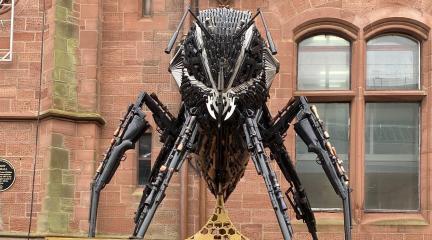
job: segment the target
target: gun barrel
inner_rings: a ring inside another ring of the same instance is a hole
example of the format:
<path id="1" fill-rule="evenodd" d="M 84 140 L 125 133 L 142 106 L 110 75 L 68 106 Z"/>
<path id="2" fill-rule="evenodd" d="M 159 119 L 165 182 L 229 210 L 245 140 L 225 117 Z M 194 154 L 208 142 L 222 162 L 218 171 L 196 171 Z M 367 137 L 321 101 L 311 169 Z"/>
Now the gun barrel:
<path id="1" fill-rule="evenodd" d="M 277 54 L 277 50 L 274 42 L 265 20 L 263 14 L 259 8 L 258 11 L 260 13 L 261 19 L 263 23 L 265 30 L 270 50 L 271 51 L 273 55 L 275 55 Z"/>
<path id="2" fill-rule="evenodd" d="M 185 19 L 189 11 L 190 10 L 186 10 L 183 15 L 182 19 L 180 21 L 179 25 L 178 25 L 176 30 L 170 40 L 168 44 L 166 49 L 164 50 L 166 54 L 169 54 L 171 51 L 174 45 L 179 33 Z"/>
<path id="3" fill-rule="evenodd" d="M 100 192 L 99 191 L 95 191 L 95 187 L 93 183 L 91 186 L 91 196 L 89 214 L 89 226 L 88 237 L 95 237 L 96 227 L 97 212 L 98 208 L 99 196 Z"/>
<path id="4" fill-rule="evenodd" d="M 351 238 L 352 221 L 351 218 L 351 210 L 350 193 L 350 189 L 347 189 L 347 198 L 345 199 L 343 199 L 344 219 L 344 223 L 345 237 L 346 240 L 350 240 Z"/>

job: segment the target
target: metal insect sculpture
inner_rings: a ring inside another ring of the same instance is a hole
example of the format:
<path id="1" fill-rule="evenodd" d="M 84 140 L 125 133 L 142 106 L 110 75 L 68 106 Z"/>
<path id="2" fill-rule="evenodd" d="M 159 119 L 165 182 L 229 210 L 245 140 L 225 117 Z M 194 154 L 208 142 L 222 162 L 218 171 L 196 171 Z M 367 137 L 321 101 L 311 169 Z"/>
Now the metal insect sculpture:
<path id="1" fill-rule="evenodd" d="M 165 52 L 170 54 L 186 16 L 189 12 L 195 20 L 185 39 L 180 43 L 170 64 L 169 70 L 179 87 L 182 98 L 181 108 L 177 117 L 173 116 L 154 94 L 141 93 L 135 104 L 130 105 L 119 128 L 115 131 L 113 139 L 105 157 L 97 171 L 91 186 L 91 196 L 89 236 L 95 237 L 97 208 L 100 192 L 111 180 L 126 150 L 133 149 L 136 142 L 149 127 L 145 114 L 141 108 L 145 104 L 149 108 L 157 125 L 163 145 L 152 169 L 134 220 L 136 225 L 133 234 L 134 238 L 143 238 L 156 211 L 165 196 L 165 192 L 174 173 L 178 171 L 189 154 L 196 154 L 198 166 L 212 194 L 221 202 L 227 201 L 243 174 L 250 157 L 258 172 L 263 178 L 284 239 L 292 240 L 293 232 L 287 212 L 287 206 L 275 173 L 271 168 L 270 160 L 275 160 L 290 187 L 285 194 L 297 218 L 305 222 L 313 239 L 318 239 L 316 231 L 316 222 L 304 188 L 301 183 L 283 142 L 284 137 L 292 121 L 296 132 L 308 147 L 308 151 L 316 154 L 319 162 L 336 193 L 341 197 L 343 205 L 345 240 L 351 239 L 351 225 L 350 188 L 347 176 L 325 129 L 315 107 L 309 105 L 305 97 L 293 97 L 282 110 L 272 117 L 266 103 L 272 81 L 279 69 L 279 63 L 274 57 L 277 51 L 260 9 L 254 16 L 249 11 L 242 11 L 226 8 L 217 8 L 200 11 L 197 17 L 189 8 L 185 13 Z M 255 19 L 260 15 L 267 37 L 267 44 L 255 25 Z M 232 239 L 225 235 L 216 239 Z M 270 159 L 266 154 L 266 147 L 270 152 Z"/>

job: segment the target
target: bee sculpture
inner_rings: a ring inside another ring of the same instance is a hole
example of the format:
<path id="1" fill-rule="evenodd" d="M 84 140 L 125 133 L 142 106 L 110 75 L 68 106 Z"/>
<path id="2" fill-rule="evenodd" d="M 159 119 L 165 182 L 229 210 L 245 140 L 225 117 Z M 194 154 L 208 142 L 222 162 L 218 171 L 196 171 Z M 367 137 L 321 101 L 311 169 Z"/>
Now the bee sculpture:
<path id="1" fill-rule="evenodd" d="M 316 154 L 319 162 L 336 193 L 342 200 L 343 205 L 345 240 L 351 239 L 351 214 L 349 181 L 342 164 L 329 140 L 329 134 L 325 129 L 315 107 L 309 105 L 305 97 L 292 97 L 282 110 L 272 117 L 266 103 L 272 81 L 280 68 L 276 57 L 277 51 L 261 11 L 253 15 L 248 11 L 242 11 L 226 8 L 209 9 L 201 11 L 196 16 L 189 8 L 184 14 L 165 52 L 170 53 L 176 41 L 177 36 L 188 13 L 195 19 L 186 37 L 179 45 L 170 63 L 169 70 L 179 87 L 182 101 L 178 117 L 173 116 L 154 94 L 141 93 L 135 104 L 131 104 L 114 136 L 106 155 L 98 169 L 91 185 L 91 200 L 89 226 L 89 237 L 95 237 L 97 208 L 100 192 L 111 180 L 126 150 L 133 149 L 136 142 L 149 127 L 145 114 L 141 108 L 145 104 L 152 113 L 158 128 L 163 146 L 153 166 L 134 220 L 136 225 L 132 237 L 143 238 L 159 205 L 165 197 L 165 192 L 174 173 L 178 171 L 189 154 L 195 154 L 200 171 L 212 194 L 223 201 L 227 201 L 244 173 L 250 157 L 258 173 L 263 177 L 284 240 L 292 240 L 293 232 L 287 212 L 286 197 L 298 219 L 302 219 L 306 224 L 313 239 L 318 239 L 315 219 L 304 188 L 301 183 L 283 142 L 284 136 L 292 123 L 296 132 L 308 147 L 308 151 Z M 285 179 L 290 185 L 284 196 L 275 173 L 270 164 L 271 159 L 276 161 Z M 261 19 L 266 33 L 267 42 L 263 38 L 254 23 L 259 15 Z M 271 158 L 266 153 L 266 148 L 270 153 Z"/>

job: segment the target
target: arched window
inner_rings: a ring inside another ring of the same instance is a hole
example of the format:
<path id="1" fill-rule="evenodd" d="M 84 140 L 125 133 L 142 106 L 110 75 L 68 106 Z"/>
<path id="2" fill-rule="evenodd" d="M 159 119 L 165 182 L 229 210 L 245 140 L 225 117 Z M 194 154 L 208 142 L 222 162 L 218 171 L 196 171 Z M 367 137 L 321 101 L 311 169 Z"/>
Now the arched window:
<path id="1" fill-rule="evenodd" d="M 317 35 L 303 40 L 298 44 L 297 87 L 298 90 L 346 90 L 350 88 L 350 42 L 340 37 L 333 35 Z"/>
<path id="2" fill-rule="evenodd" d="M 309 37 L 303 40 L 298 43 L 297 80 L 297 90 L 304 91 L 314 91 L 319 90 L 320 93 L 325 94 L 326 90 L 350 90 L 350 82 L 351 43 L 343 38 L 334 35 L 324 34 Z M 338 209 L 342 207 L 341 203 L 328 180 L 320 165 L 316 164 L 316 155 L 308 152 L 307 147 L 297 136 L 296 145 L 296 168 L 308 194 L 311 205 L 314 209 Z M 332 143 L 338 151 L 338 155 L 344 162 L 344 168 L 348 170 L 349 128 L 350 105 L 346 102 L 333 101 L 326 102 L 315 103 L 319 110 L 320 117 L 325 123 L 329 133 L 332 137 Z"/>
<path id="3" fill-rule="evenodd" d="M 391 101 L 382 102 L 378 97 L 372 101 L 366 101 L 365 114 L 365 209 L 370 210 L 419 210 L 419 201 L 420 131 L 420 102 L 405 102 L 401 97 Z M 366 87 L 367 93 L 379 90 L 386 91 L 386 95 L 392 95 L 394 89 L 403 93 L 404 90 L 418 90 L 420 86 L 420 42 L 408 36 L 399 34 L 385 34 L 372 38 L 367 42 L 366 71 Z"/>
<path id="4" fill-rule="evenodd" d="M 420 75 L 420 45 L 418 41 L 404 35 L 384 35 L 373 38 L 367 42 L 367 76 L 366 85 L 367 89 L 419 89 Z"/>

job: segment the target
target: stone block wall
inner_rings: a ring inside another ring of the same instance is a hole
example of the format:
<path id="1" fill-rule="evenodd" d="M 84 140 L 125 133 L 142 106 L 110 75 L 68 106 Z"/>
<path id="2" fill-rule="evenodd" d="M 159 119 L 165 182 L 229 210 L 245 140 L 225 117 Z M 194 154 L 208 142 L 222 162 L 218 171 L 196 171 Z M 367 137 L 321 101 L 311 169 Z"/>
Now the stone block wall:
<path id="1" fill-rule="evenodd" d="M 29 220 L 34 154 L 37 150 L 32 232 L 34 236 L 58 235 L 85 236 L 88 227 L 89 185 L 96 167 L 129 103 L 133 102 L 140 91 L 155 92 L 173 113 L 177 114 L 181 99 L 176 84 L 167 71 L 171 56 L 163 52 L 189 1 L 179 0 L 153 0 L 151 16 L 141 16 L 141 0 L 46 0 L 44 5 L 42 1 L 20 0 L 17 5 L 13 62 L 0 64 L 0 157 L 9 159 L 17 170 L 17 180 L 10 190 L 0 193 L 0 236 L 25 236 L 28 228 Z M 277 56 L 282 66 L 271 88 L 269 106 L 273 114 L 283 107 L 291 96 L 297 94 L 295 88 L 296 28 L 316 19 L 330 18 L 351 23 L 359 28 L 356 44 L 362 44 L 365 26 L 388 17 L 409 19 L 432 26 L 432 1 L 380 0 L 360 1 L 356 0 L 232 0 L 230 6 L 255 11 L 259 6 L 263 11 L 279 51 Z M 425 110 L 422 161 L 422 214 L 396 213 L 388 215 L 366 215 L 361 208 L 361 190 L 354 189 L 354 239 L 427 240 L 432 238 L 431 213 L 431 170 L 427 160 L 431 158 L 432 142 L 432 124 L 430 111 Z M 147 235 L 147 239 L 179 239 L 197 232 L 213 211 L 214 201 L 192 167 L 188 166 L 186 179 L 180 173 L 175 175 Z M 126 161 L 122 162 L 116 174 L 101 196 L 98 220 L 98 234 L 128 237 L 133 229 L 133 217 L 142 192 L 142 186 L 137 186 L 137 152 L 128 151 Z M 244 176 L 226 205 L 232 220 L 243 234 L 253 239 L 282 239 L 262 178 L 258 175 L 250 163 Z M 341 213 L 317 213 L 320 239 L 343 239 Z M 425 58 L 422 68 L 424 78 L 425 106 L 432 100 L 430 74 L 430 39 L 423 43 Z M 153 120 L 149 116 L 152 127 L 152 160 L 155 160 L 161 146 Z M 309 239 L 305 225 L 293 219 L 295 239 Z M 46 17 L 43 60 L 41 69 L 41 28 L 43 11 Z M 287 149 L 295 155 L 294 133 L 290 131 L 286 139 Z M 213 0 L 199 0 L 200 9 L 218 6 L 218 2 Z M 351 71 L 360 73 L 365 64 L 360 62 Z M 283 190 L 287 188 L 286 183 L 281 181 Z M 185 23 L 184 34 L 190 23 Z M 42 82 L 38 76 L 42 70 Z M 359 87 L 354 92 L 364 91 Z M 36 135 L 39 143 L 36 149 Z M 39 112 L 39 93 L 41 107 Z M 290 217 L 295 218 L 291 210 Z"/>

